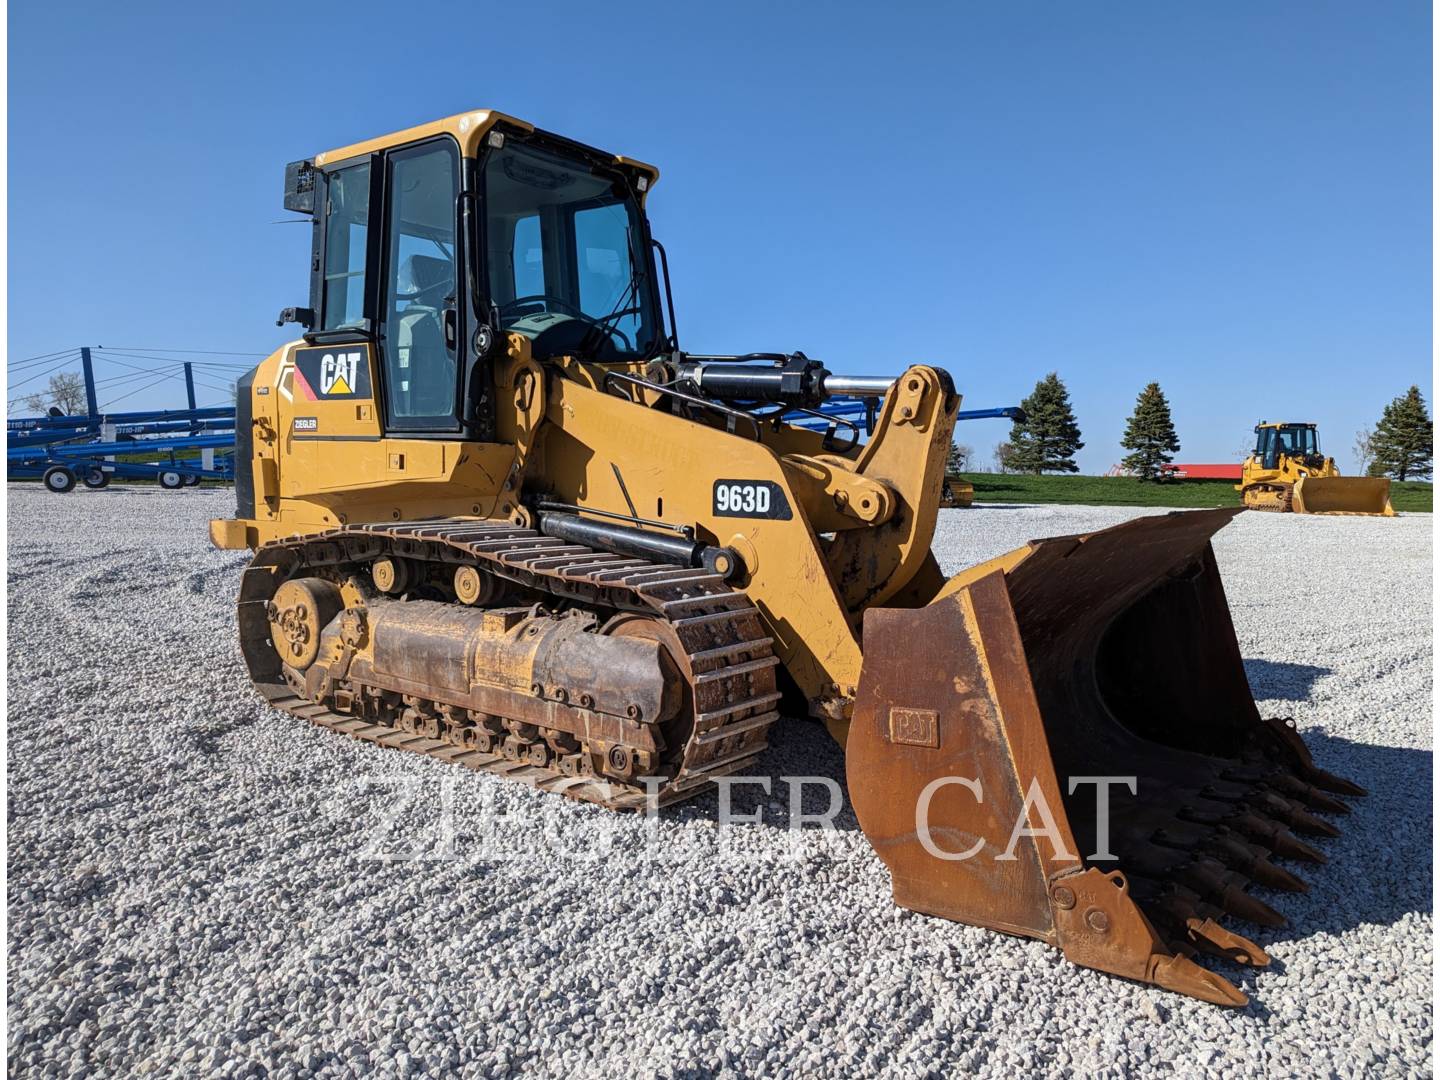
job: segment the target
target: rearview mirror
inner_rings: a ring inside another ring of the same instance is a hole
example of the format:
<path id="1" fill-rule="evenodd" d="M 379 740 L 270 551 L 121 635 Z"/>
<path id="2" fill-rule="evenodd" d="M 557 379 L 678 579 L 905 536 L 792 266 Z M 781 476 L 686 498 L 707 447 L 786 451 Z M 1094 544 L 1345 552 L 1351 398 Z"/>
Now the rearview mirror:
<path id="1" fill-rule="evenodd" d="M 314 212 L 315 169 L 312 161 L 308 159 L 287 164 L 285 174 L 284 209 L 309 214 Z"/>

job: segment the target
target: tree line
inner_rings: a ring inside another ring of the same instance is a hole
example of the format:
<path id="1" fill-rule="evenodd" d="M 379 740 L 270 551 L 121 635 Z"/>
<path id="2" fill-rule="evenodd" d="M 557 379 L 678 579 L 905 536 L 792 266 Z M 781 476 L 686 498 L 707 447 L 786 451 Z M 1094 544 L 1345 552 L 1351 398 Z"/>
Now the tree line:
<path id="1" fill-rule="evenodd" d="M 995 449 L 995 464 L 1000 472 L 1041 474 L 1049 472 L 1076 473 L 1075 455 L 1085 445 L 1064 383 L 1054 371 L 1038 381 L 1033 392 L 1020 403 L 1026 418 L 1013 424 L 1008 440 Z M 1419 387 L 1413 386 L 1386 406 L 1376 426 L 1357 432 L 1354 449 L 1364 475 L 1402 480 L 1430 478 L 1433 464 L 1433 423 Z M 1127 452 L 1120 463 L 1130 473 L 1148 482 L 1164 479 L 1166 467 L 1181 448 L 1167 400 L 1158 382 L 1149 382 L 1140 392 L 1119 446 Z M 949 464 L 954 471 L 966 469 L 974 453 L 969 446 L 954 445 Z"/>

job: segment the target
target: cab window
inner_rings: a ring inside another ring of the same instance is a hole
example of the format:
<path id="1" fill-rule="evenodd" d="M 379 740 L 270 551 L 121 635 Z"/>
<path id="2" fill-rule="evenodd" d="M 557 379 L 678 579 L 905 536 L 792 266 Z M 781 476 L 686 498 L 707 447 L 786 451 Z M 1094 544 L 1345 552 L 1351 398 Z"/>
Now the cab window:
<path id="1" fill-rule="evenodd" d="M 482 168 L 486 273 L 489 298 L 498 310 L 501 328 L 530 337 L 536 357 L 575 355 L 606 362 L 649 356 L 660 341 L 649 249 L 637 193 L 622 174 L 558 147 L 547 148 L 510 138 L 500 148 L 488 150 Z"/>
<path id="2" fill-rule="evenodd" d="M 1313 428 L 1299 426 L 1293 426 L 1280 429 L 1280 452 L 1292 456 L 1309 456 L 1317 453 L 1317 442 Z"/>
<path id="3" fill-rule="evenodd" d="M 449 141 L 427 144 L 389 156 L 386 271 L 382 307 L 388 426 L 401 430 L 452 429 L 457 425 L 456 235 L 457 155 Z"/>
<path id="4" fill-rule="evenodd" d="M 544 255 L 541 245 L 540 218 L 537 214 L 516 220 L 513 244 L 513 279 L 515 296 L 519 298 L 541 296 L 546 293 L 545 282 Z"/>
<path id="5" fill-rule="evenodd" d="M 365 289 L 370 183 L 370 166 L 368 162 L 338 170 L 329 175 L 326 185 L 324 280 L 322 306 L 322 330 L 333 330 L 359 328 L 363 325 Z"/>

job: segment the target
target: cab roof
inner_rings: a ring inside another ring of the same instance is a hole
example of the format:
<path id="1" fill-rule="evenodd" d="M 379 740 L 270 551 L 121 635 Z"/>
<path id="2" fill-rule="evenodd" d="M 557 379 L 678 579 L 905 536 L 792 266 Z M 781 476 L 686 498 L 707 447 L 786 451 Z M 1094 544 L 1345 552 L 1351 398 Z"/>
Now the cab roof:
<path id="1" fill-rule="evenodd" d="M 449 134 L 458 141 L 463 156 L 473 157 L 478 154 L 483 138 L 491 129 L 500 124 L 529 133 L 538 131 L 534 125 L 495 110 L 481 109 L 455 115 L 326 151 L 315 156 L 314 164 L 318 167 L 443 134 Z M 658 168 L 633 158 L 609 153 L 548 132 L 541 133 L 608 159 L 618 166 L 639 171 L 649 175 L 651 185 L 658 179 Z"/>

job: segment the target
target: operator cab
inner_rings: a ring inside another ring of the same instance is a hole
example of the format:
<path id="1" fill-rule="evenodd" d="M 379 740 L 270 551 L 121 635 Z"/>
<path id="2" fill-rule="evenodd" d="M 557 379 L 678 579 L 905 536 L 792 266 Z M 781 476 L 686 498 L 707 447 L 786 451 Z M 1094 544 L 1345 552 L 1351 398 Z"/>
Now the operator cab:
<path id="1" fill-rule="evenodd" d="M 537 360 L 571 355 L 599 362 L 642 362 L 673 346 L 665 330 L 643 197 L 657 175 L 653 168 L 539 131 L 501 114 L 483 112 L 452 118 L 328 153 L 287 166 L 285 207 L 314 217 L 310 306 L 283 311 L 281 320 L 302 323 L 307 345 L 364 345 L 373 362 L 384 433 L 487 440 L 494 437 L 491 365 L 505 333 L 526 335 Z"/>
<path id="2" fill-rule="evenodd" d="M 1320 457 L 1315 423 L 1285 423 L 1280 424 L 1262 424 L 1255 428 L 1257 438 L 1255 456 L 1266 469 L 1278 469 L 1280 455 L 1307 461 Z"/>

